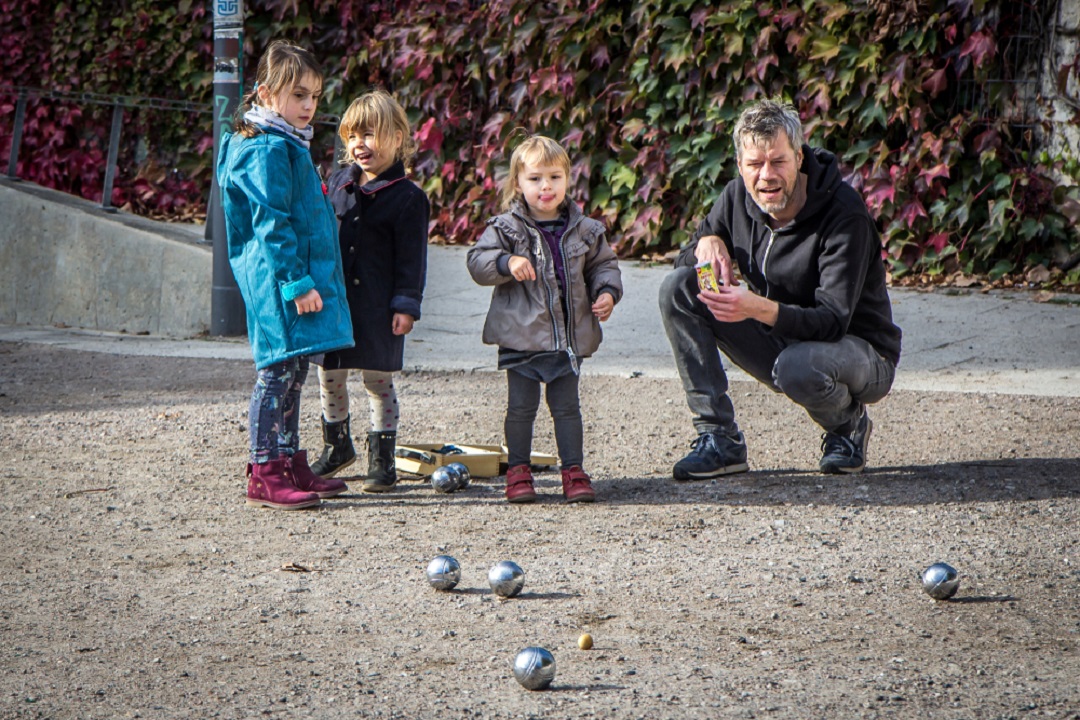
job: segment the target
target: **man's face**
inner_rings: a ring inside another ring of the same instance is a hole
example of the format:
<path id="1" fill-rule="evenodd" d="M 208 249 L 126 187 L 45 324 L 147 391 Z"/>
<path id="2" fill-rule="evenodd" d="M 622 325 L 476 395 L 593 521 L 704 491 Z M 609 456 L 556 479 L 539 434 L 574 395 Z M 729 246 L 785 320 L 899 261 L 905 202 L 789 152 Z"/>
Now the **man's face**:
<path id="1" fill-rule="evenodd" d="M 744 140 L 741 159 L 738 164 L 740 174 L 747 190 L 756 204 L 767 214 L 777 220 L 790 221 L 801 208 L 795 206 L 796 193 L 802 160 L 802 152 L 793 147 L 785 132 L 779 132 L 775 138 L 755 142 L 751 137 Z"/>

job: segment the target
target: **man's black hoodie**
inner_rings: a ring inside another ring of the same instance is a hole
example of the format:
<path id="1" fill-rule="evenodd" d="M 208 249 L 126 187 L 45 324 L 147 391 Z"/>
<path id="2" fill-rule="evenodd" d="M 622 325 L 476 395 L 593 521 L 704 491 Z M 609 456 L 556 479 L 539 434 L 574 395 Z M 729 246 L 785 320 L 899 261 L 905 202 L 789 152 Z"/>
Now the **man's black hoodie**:
<path id="1" fill-rule="evenodd" d="M 721 236 L 744 280 L 754 292 L 779 303 L 778 319 L 771 331 L 791 340 L 834 342 L 849 334 L 867 340 L 879 354 L 897 364 L 901 348 L 901 330 L 893 322 L 879 235 L 860 195 L 843 180 L 834 154 L 804 145 L 801 171 L 807 175 L 806 203 L 792 223 L 775 231 L 770 228 L 767 215 L 756 205 L 740 177 L 730 181 L 679 257 L 676 266 L 695 265 L 694 250 L 700 237 L 711 235 Z"/>

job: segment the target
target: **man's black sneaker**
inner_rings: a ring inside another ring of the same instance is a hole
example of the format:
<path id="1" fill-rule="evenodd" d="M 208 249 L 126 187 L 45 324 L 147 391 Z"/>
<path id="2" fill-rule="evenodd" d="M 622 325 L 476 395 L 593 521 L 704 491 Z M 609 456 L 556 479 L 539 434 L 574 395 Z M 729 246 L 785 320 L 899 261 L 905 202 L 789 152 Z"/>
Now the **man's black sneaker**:
<path id="1" fill-rule="evenodd" d="M 867 448 L 873 425 L 865 408 L 863 415 L 859 422 L 855 431 L 849 436 L 827 432 L 822 437 L 822 457 L 819 464 L 821 472 L 827 474 L 856 473 L 862 472 L 866 464 Z"/>
<path id="2" fill-rule="evenodd" d="M 706 432 L 701 434 L 692 443 L 692 450 L 688 455 L 674 465 L 673 474 L 674 480 L 702 480 L 735 473 L 748 471 L 746 444 L 742 432 L 733 437 L 718 433 Z"/>

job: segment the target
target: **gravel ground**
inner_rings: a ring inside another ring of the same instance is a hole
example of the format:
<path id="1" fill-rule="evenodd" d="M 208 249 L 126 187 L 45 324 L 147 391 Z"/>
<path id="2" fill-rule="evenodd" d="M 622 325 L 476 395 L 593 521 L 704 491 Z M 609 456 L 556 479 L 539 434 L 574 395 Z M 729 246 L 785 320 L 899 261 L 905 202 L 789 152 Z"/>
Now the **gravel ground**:
<path id="1" fill-rule="evenodd" d="M 541 503 L 515 507 L 502 502 L 500 479 L 478 479 L 463 493 L 442 496 L 409 477 L 390 496 L 350 493 L 311 511 L 288 513 L 248 508 L 243 504 L 247 398 L 253 378 L 250 363 L 105 355 L 18 343 L 0 343 L 0 446 L 9 461 L 0 502 L 0 718 L 382 717 L 387 718 L 1080 718 L 1080 399 L 898 391 L 875 407 L 870 472 L 856 477 L 817 475 L 818 432 L 798 408 L 754 384 L 736 383 L 732 391 L 750 448 L 751 472 L 718 482 L 675 484 L 669 468 L 687 449 L 692 432 L 678 383 L 667 379 L 586 376 L 582 386 L 587 462 L 602 501 L 591 507 L 563 504 L 554 471 L 540 475 Z M 504 378 L 492 373 L 415 373 L 400 377 L 404 441 L 500 443 Z M 557 659 L 557 677 L 549 691 L 527 692 L 511 676 L 513 656 L 529 644 L 547 647 Z M 935 602 L 922 592 L 916 575 L 935 560 L 958 568 L 963 582 L 953 602 Z M 516 561 L 527 573 L 522 595 L 502 601 L 487 588 L 487 568 L 504 558 Z M 444 552 L 460 560 L 463 580 L 453 592 L 435 592 L 424 578 L 428 560 Z M 304 446 L 319 449 L 317 389 L 310 385 L 303 400 Z M 550 421 L 542 412 L 535 449 L 554 451 Z M 577 649 L 582 632 L 592 633 L 594 648 Z"/>

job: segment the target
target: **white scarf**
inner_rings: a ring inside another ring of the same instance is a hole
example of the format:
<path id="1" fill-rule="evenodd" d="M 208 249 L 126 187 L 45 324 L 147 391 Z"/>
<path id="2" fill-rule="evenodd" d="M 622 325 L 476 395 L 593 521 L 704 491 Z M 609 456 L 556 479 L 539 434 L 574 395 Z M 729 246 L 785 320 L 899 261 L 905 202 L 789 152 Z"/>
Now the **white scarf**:
<path id="1" fill-rule="evenodd" d="M 306 148 L 310 148 L 310 142 L 314 134 L 313 129 L 310 125 L 304 128 L 297 128 L 286 121 L 279 113 L 259 105 L 253 104 L 243 117 L 246 121 L 263 128 L 272 127 L 286 134 L 300 142 Z"/>

